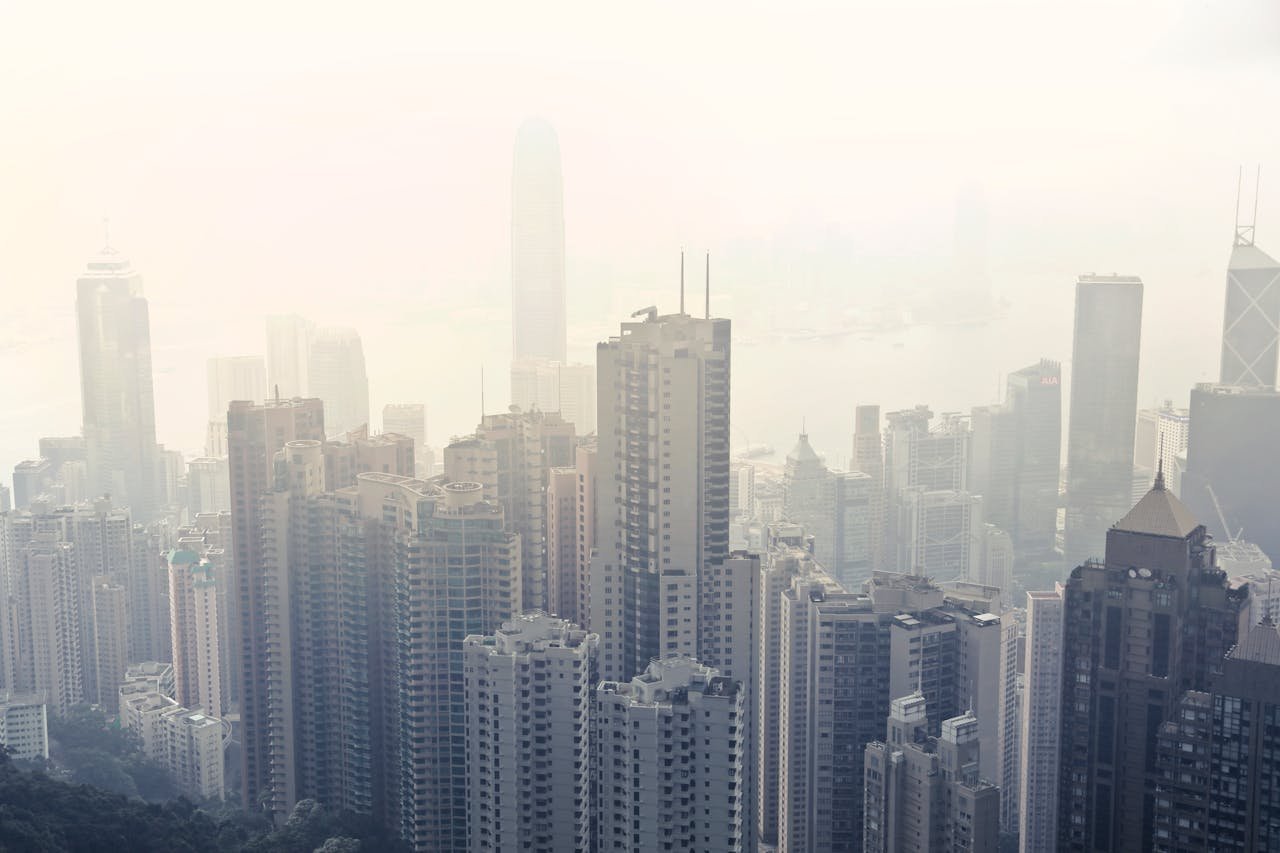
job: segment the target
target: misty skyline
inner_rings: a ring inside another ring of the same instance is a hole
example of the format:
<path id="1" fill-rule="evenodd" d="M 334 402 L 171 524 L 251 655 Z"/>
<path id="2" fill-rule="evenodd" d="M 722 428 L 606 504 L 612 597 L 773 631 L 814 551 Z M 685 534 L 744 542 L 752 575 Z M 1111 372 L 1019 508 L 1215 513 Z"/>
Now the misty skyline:
<path id="1" fill-rule="evenodd" d="M 771 412 L 769 389 L 788 381 L 819 451 L 844 456 L 855 402 L 879 402 L 886 411 L 924 401 L 940 412 L 995 401 L 1000 375 L 1043 356 L 1062 360 L 1069 374 L 1072 285 L 1080 272 L 1136 274 L 1148 283 L 1139 402 L 1184 401 L 1192 383 L 1216 377 L 1236 170 L 1280 149 L 1280 116 L 1265 107 L 1280 77 L 1268 36 L 1280 32 L 1280 10 L 1247 2 L 1215 16 L 1201 3 L 1062 9 L 1050 3 L 988 5 L 961 13 L 937 2 L 918 7 L 927 27 L 899 8 L 802 8 L 784 18 L 718 6 L 678 14 L 667 8 L 597 38 L 590 6 L 544 17 L 520 8 L 481 24 L 455 11 L 418 39 L 417 21 L 305 19 L 269 12 L 250 29 L 233 13 L 179 39 L 139 9 L 90 10 L 56 56 L 34 48 L 58 21 L 43 9 L 22 10 L 0 60 L 5 108 L 25 120 L 0 143 L 7 194 L 0 210 L 6 252 L 0 369 L 17 403 L 0 417 L 0 466 L 34 455 L 39 434 L 79 432 L 73 281 L 102 243 L 102 216 L 111 216 L 112 239 L 140 273 L 151 306 L 158 440 L 189 453 L 202 446 L 205 359 L 265 352 L 264 315 L 295 310 L 323 325 L 350 324 L 364 337 L 373 411 L 390 401 L 427 402 L 433 445 L 471 429 L 479 417 L 479 377 L 446 364 L 487 364 L 489 411 L 504 405 L 510 345 L 510 177 L 515 130 L 527 116 L 542 116 L 557 129 L 564 175 L 569 360 L 583 360 L 633 309 L 677 306 L 679 248 L 713 253 L 712 315 L 733 318 L 736 336 L 759 339 L 775 318 L 791 326 L 892 293 L 942 286 L 951 260 L 956 198 L 965 187 L 980 186 L 987 204 L 987 267 L 993 292 L 1011 301 L 1008 317 L 984 335 L 917 327 L 899 341 L 790 347 L 786 356 L 740 345 L 734 375 L 734 439 L 789 445 L 800 425 Z M 1270 193 L 1264 168 L 1256 238 L 1263 251 L 1280 244 L 1280 192 Z M 823 378 L 793 375 L 822 356 L 848 366 L 838 398 Z M 936 372 L 959 363 L 963 381 Z M 912 54 L 894 53 L 909 32 Z"/>

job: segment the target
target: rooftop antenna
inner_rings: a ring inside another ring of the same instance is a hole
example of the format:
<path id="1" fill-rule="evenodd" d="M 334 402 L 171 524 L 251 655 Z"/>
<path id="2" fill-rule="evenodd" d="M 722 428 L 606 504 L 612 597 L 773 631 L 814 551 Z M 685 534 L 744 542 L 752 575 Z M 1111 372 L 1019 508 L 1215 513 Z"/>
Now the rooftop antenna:
<path id="1" fill-rule="evenodd" d="M 1164 443 L 1164 436 L 1162 431 L 1159 438 L 1159 454 L 1157 462 L 1157 471 L 1153 488 L 1162 492 L 1165 488 L 1163 469 Z"/>
<path id="2" fill-rule="evenodd" d="M 710 320 L 709 293 L 709 250 L 706 254 L 706 275 L 705 294 L 705 318 Z"/>
<path id="3" fill-rule="evenodd" d="M 684 267 L 684 251 L 682 247 L 680 255 L 680 313 L 685 314 L 685 290 Z"/>
<path id="4" fill-rule="evenodd" d="M 274 387 L 275 402 L 280 403 L 280 395 L 279 386 L 277 382 Z"/>
<path id="5" fill-rule="evenodd" d="M 1236 205 L 1234 247 L 1253 246 L 1259 196 L 1260 178 L 1260 163 L 1257 168 L 1255 180 L 1255 196 L 1252 221 L 1246 225 L 1242 225 L 1240 221 L 1240 203 L 1242 194 L 1243 176 L 1243 166 L 1239 167 Z"/>

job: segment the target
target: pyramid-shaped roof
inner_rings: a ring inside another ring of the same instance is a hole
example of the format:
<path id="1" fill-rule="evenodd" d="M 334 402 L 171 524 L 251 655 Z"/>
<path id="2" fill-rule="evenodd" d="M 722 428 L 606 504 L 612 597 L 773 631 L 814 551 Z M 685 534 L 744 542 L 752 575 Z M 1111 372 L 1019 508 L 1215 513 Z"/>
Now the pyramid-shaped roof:
<path id="1" fill-rule="evenodd" d="M 1229 260 L 1228 269 L 1233 270 L 1264 269 L 1273 269 L 1280 268 L 1280 263 L 1251 243 L 1234 246 Z"/>
<path id="2" fill-rule="evenodd" d="M 1157 475 L 1154 486 L 1124 517 L 1113 526 L 1115 530 L 1184 539 L 1200 525 L 1191 511 L 1171 492 L 1165 489 L 1162 472 Z"/>
<path id="3" fill-rule="evenodd" d="M 812 448 L 809 443 L 807 433 L 801 432 L 796 444 L 787 457 L 788 461 L 805 462 L 820 462 L 821 459 Z"/>

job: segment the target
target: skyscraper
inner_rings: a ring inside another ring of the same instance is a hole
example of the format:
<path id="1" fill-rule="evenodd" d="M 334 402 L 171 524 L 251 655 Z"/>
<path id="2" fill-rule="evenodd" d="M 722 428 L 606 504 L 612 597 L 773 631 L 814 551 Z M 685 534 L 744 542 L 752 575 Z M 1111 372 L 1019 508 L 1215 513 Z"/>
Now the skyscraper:
<path id="1" fill-rule="evenodd" d="M 308 373 L 308 393 L 324 402 L 325 423 L 329 436 L 339 436 L 368 425 L 370 416 L 368 381 L 361 339 L 353 328 L 341 327 L 322 329 L 316 332 L 311 343 Z"/>
<path id="2" fill-rule="evenodd" d="M 393 433 L 406 436 L 413 440 L 414 448 L 416 476 L 420 478 L 429 477 L 431 473 L 427 459 L 427 426 L 425 405 L 419 403 L 389 403 L 383 406 L 382 419 L 382 429 L 384 433 Z"/>
<path id="3" fill-rule="evenodd" d="M 1108 531 L 1105 562 L 1087 561 L 1073 570 L 1065 588 L 1063 620 L 1065 628 L 1062 654 L 1058 845 L 1059 851 L 1150 850 L 1153 836 L 1153 798 L 1157 782 L 1156 743 L 1161 724 L 1172 719 L 1178 701 L 1185 690 L 1206 690 L 1211 674 L 1234 643 L 1247 590 L 1232 589 L 1216 562 L 1212 541 L 1190 511 L 1166 489 L 1159 473 L 1151 491 Z"/>
<path id="4" fill-rule="evenodd" d="M 309 363 L 311 340 L 315 330 L 311 322 L 298 315 L 271 315 L 266 321 L 267 355 L 267 397 L 289 399 L 296 397 L 315 396 L 308 391 Z"/>
<path id="5" fill-rule="evenodd" d="M 269 702 L 282 698 L 277 687 L 283 683 L 283 673 L 271 671 L 267 665 L 269 654 L 277 655 L 289 638 L 279 620 L 284 615 L 270 603 L 280 591 L 269 589 L 265 569 L 268 540 L 262 506 L 275 484 L 275 455 L 292 441 L 324 439 L 324 412 L 320 399 L 296 400 L 270 400 L 259 405 L 244 401 L 232 402 L 228 417 L 234 555 L 234 571 L 230 643 L 232 671 L 241 705 L 243 771 L 242 794 L 245 807 L 258 808 L 260 795 L 273 789 L 271 745 L 274 735 L 270 728 Z"/>
<path id="6" fill-rule="evenodd" d="M 1215 539 L 1224 542 L 1241 536 L 1257 545 L 1276 563 L 1280 565 L 1280 516 L 1273 509 L 1280 504 L 1280 446 L 1275 437 L 1280 434 L 1280 390 L 1200 383 L 1191 390 L 1187 462 L 1181 496 L 1189 508 L 1204 522 Z"/>
<path id="7" fill-rule="evenodd" d="M 526 121 L 517 132 L 513 165 L 511 239 L 513 360 L 536 358 L 566 363 L 565 284 L 563 192 L 559 144 L 555 131 L 545 120 L 534 118 Z"/>
<path id="8" fill-rule="evenodd" d="M 1224 316 L 1220 379 L 1221 384 L 1274 389 L 1277 384 L 1277 365 L 1280 349 L 1280 263 L 1255 246 L 1252 225 L 1242 228 L 1238 227 L 1228 265 Z"/>
<path id="9" fill-rule="evenodd" d="M 869 550 L 871 557 L 871 568 L 876 571 L 885 569 L 884 539 L 885 527 L 884 441 L 880 429 L 880 410 L 878 405 L 858 405 L 855 410 L 855 426 L 853 449 L 853 469 L 870 476 L 871 499 L 868 508 L 871 517 Z"/>
<path id="10" fill-rule="evenodd" d="M 263 401 L 268 395 L 265 363 L 261 356 L 210 357 L 207 364 L 209 411 L 208 436 L 206 442 L 206 455 L 213 457 L 226 456 L 226 422 L 228 406 L 232 400 Z"/>
<path id="11" fill-rule="evenodd" d="M 643 320 L 624 323 L 619 336 L 598 345 L 599 446 L 597 456 L 597 551 L 591 566 L 591 628 L 601 637 L 600 676 L 620 682 L 644 671 L 649 661 L 675 653 L 696 656 L 700 609 L 704 596 L 699 582 L 716 582 L 708 568 L 728 558 L 729 498 L 730 321 L 723 319 L 696 319 L 686 314 L 658 315 L 656 309 L 646 309 Z"/>
<path id="12" fill-rule="evenodd" d="M 1026 610 L 1026 637 L 1020 743 L 1020 763 L 1018 793 L 1018 820 L 1019 850 L 1023 853 L 1034 853 L 1054 848 L 1058 835 L 1059 744 L 1063 666 L 1063 588 L 1059 585 L 1054 591 L 1028 591 Z"/>
<path id="13" fill-rule="evenodd" d="M 913 505 L 920 502 L 909 492 L 949 492 L 956 501 L 966 503 L 971 495 L 967 492 L 971 435 L 968 419 L 952 414 L 944 414 L 935 425 L 929 424 L 934 413 L 926 406 L 920 405 L 912 409 L 887 414 L 884 460 L 886 507 L 885 561 L 889 570 L 912 571 L 912 543 Z"/>
<path id="14" fill-rule="evenodd" d="M 1009 533 L 1019 556 L 1046 558 L 1054 553 L 1061 457 L 1061 369 L 1057 362 L 1044 360 L 1015 372 L 1008 376 L 1005 402 L 1001 405 L 975 408 L 972 415 L 973 443 L 970 470 L 970 491 L 982 496 L 984 519 Z"/>
<path id="15" fill-rule="evenodd" d="M 142 279 L 119 253 L 109 247 L 89 261 L 87 270 L 77 281 L 77 302 L 84 436 L 92 495 L 110 494 L 117 505 L 129 507 L 135 519 L 147 523 L 160 508 L 160 472 L 157 452 L 148 306 L 142 292 Z"/>
<path id="16" fill-rule="evenodd" d="M 1130 502 L 1136 415 L 1143 286 L 1139 277 L 1086 275 L 1077 279 L 1068 450 L 1067 506 L 1064 549 L 1067 559 L 1076 563 L 1101 553 L 1107 528 L 1124 514 Z"/>

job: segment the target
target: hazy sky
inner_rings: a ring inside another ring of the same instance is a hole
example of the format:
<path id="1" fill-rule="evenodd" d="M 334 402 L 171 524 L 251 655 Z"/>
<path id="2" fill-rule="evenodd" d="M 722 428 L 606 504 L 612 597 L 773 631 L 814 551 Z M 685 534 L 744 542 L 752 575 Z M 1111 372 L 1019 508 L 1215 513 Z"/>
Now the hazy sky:
<path id="1" fill-rule="evenodd" d="M 746 337 L 785 299 L 794 311 L 822 316 L 888 287 L 908 286 L 913 264 L 948 256 L 957 190 L 981 185 L 989 208 L 989 265 L 994 288 L 1036 323 L 1005 325 L 991 362 L 1011 370 L 1040 355 L 1069 359 L 1071 283 L 1079 271 L 1139 273 L 1147 282 L 1142 401 L 1185 394 L 1191 382 L 1215 375 L 1237 164 L 1263 162 L 1258 244 L 1280 255 L 1280 10 L 1275 0 L 1207 2 L 805 3 L 220 4 L 198 8 L 122 1 L 104 4 L 7 3 L 0 12 L 0 377 L 0 471 L 34 452 L 37 435 L 78 431 L 79 408 L 73 313 L 74 278 L 102 241 L 101 218 L 111 216 L 112 242 L 134 260 L 152 303 L 160 440 L 194 452 L 203 438 L 205 357 L 263 351 L 263 314 L 293 309 L 323 323 L 352 323 L 364 335 L 375 412 L 390 398 L 428 402 L 432 444 L 472 427 L 479 407 L 475 363 L 488 363 L 491 395 L 504 398 L 509 347 L 509 188 L 513 131 L 526 115 L 541 114 L 557 127 L 564 161 L 570 355 L 579 359 L 627 313 L 661 297 L 673 309 L 678 247 L 713 251 L 716 307 Z M 853 399 L 800 399 L 843 454 Z M 946 394 L 941 378 L 966 366 L 955 357 L 931 376 L 895 375 L 904 405 Z M 735 423 L 740 427 L 772 416 L 735 370 Z M 755 358 L 751 386 L 779 385 L 805 364 Z M 861 395 L 857 364 L 840 393 Z M 886 396 L 885 385 L 867 380 L 867 395 Z"/>

